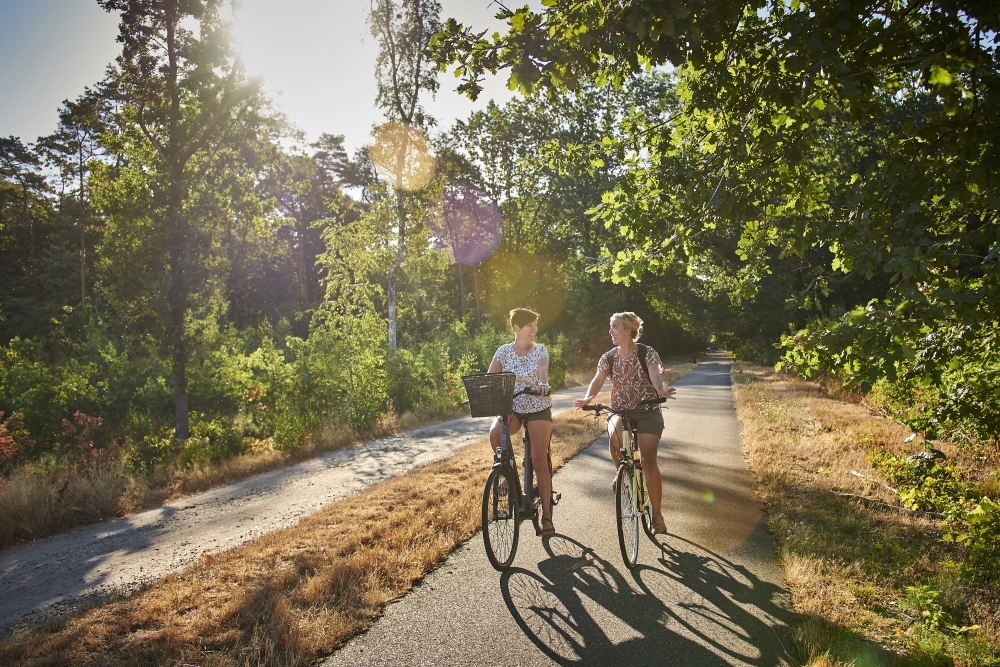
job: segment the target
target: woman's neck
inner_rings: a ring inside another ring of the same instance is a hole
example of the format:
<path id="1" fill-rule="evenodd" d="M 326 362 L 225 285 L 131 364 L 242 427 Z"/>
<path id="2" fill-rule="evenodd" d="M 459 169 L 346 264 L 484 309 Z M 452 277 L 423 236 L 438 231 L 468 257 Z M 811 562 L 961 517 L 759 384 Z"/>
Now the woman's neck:
<path id="1" fill-rule="evenodd" d="M 619 344 L 619 352 L 624 356 L 631 356 L 635 352 L 637 345 L 635 341 L 631 340 L 627 340 Z"/>
<path id="2" fill-rule="evenodd" d="M 532 342 L 530 338 L 526 337 L 524 338 L 515 337 L 513 344 L 514 349 L 516 353 L 522 354 L 530 350 L 532 346 Z"/>

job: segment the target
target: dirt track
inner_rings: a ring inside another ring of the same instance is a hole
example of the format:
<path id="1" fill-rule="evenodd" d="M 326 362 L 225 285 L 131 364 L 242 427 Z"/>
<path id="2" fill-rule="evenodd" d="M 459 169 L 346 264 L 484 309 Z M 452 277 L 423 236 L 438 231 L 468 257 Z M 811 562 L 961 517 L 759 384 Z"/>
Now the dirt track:
<path id="1" fill-rule="evenodd" d="M 128 593 L 187 566 L 204 554 L 218 553 L 295 522 L 324 505 L 383 480 L 444 457 L 487 434 L 489 419 L 464 418 L 373 441 L 210 491 L 171 502 L 158 508 L 57 536 L 53 536 L 0 554 L 0 638 L 54 619 L 115 594 Z M 578 387 L 553 394 L 554 412 L 567 409 L 582 390 Z"/>

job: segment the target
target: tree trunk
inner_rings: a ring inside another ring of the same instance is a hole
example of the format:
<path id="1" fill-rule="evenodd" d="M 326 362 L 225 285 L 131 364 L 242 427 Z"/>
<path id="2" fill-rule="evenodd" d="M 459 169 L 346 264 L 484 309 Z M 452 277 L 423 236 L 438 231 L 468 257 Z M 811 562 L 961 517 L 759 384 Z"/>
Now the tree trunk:
<path id="1" fill-rule="evenodd" d="M 81 306 L 84 306 L 86 302 L 86 249 L 85 226 L 86 209 L 85 202 L 84 171 L 83 144 L 81 140 L 79 150 L 79 207 L 78 222 L 80 229 L 80 249 L 79 253 L 80 265 L 80 284 Z"/>
<path id="2" fill-rule="evenodd" d="M 456 267 L 458 274 L 460 293 L 460 305 L 461 315 L 463 322 L 466 314 L 466 301 L 463 265 L 460 263 L 456 263 Z"/>
<path id="3" fill-rule="evenodd" d="M 170 283 L 168 291 L 168 308 L 167 339 L 170 347 L 173 366 L 172 372 L 174 383 L 175 417 L 175 439 L 186 440 L 190 435 L 186 369 L 189 353 L 184 335 L 186 315 L 188 303 L 188 237 L 183 214 L 183 175 L 174 174 L 172 178 L 170 199 L 167 214 L 167 223 L 170 260 Z"/>

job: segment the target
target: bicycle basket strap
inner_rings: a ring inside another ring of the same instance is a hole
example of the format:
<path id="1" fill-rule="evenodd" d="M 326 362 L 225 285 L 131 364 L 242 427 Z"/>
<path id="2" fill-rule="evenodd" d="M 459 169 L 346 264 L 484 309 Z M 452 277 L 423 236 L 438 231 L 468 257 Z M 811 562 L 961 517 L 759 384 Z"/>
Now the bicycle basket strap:
<path id="1" fill-rule="evenodd" d="M 506 415 L 512 413 L 512 405 L 516 374 L 509 372 L 501 372 L 463 376 L 462 378 L 469 400 L 470 409 L 472 417 L 485 417 Z"/>

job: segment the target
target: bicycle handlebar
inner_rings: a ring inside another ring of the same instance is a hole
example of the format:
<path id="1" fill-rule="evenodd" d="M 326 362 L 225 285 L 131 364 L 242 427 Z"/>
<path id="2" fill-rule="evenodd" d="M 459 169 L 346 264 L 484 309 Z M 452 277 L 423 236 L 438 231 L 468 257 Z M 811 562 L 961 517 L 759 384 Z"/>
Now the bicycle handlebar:
<path id="1" fill-rule="evenodd" d="M 638 403 L 634 408 L 622 409 L 617 410 L 605 405 L 597 404 L 582 406 L 582 410 L 594 411 L 596 416 L 605 411 L 619 416 L 645 405 L 663 404 L 667 399 L 664 397 L 659 397 L 652 399 L 647 399 Z"/>

